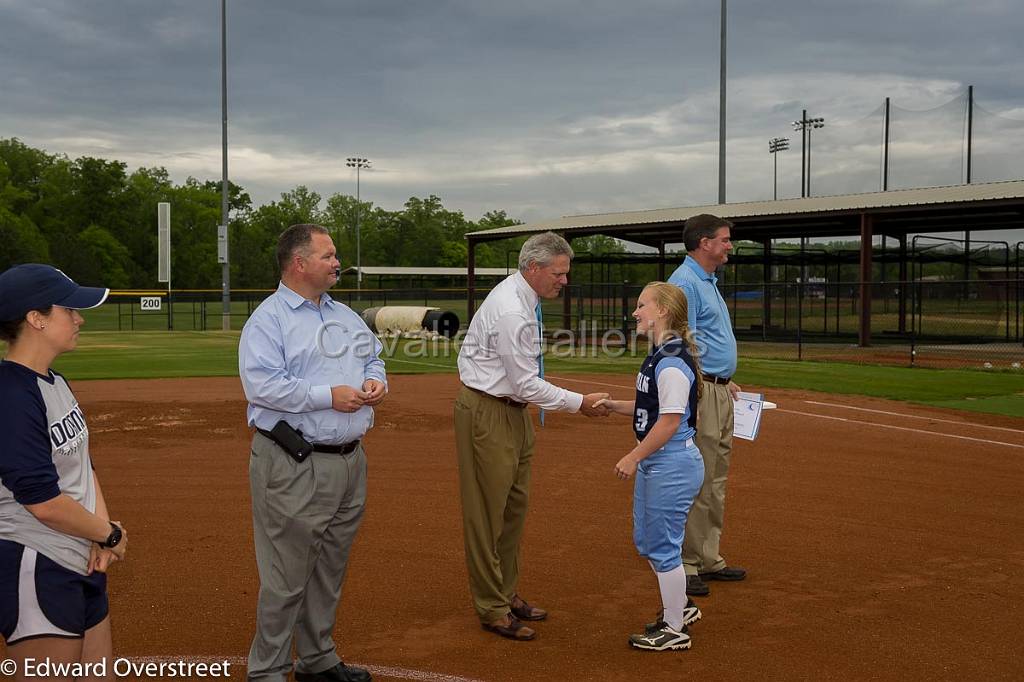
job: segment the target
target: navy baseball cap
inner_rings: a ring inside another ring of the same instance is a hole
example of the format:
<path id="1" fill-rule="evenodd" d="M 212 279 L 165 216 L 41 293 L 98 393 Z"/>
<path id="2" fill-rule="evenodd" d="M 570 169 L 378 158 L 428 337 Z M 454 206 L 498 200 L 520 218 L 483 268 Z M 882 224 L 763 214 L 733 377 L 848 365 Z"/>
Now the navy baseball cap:
<path id="1" fill-rule="evenodd" d="M 53 266 L 42 264 L 23 264 L 12 267 L 0 275 L 0 321 L 21 320 L 29 311 L 44 309 L 53 305 L 76 309 L 85 309 L 97 307 L 105 301 L 109 293 L 109 288 L 81 287 L 61 271 Z"/>

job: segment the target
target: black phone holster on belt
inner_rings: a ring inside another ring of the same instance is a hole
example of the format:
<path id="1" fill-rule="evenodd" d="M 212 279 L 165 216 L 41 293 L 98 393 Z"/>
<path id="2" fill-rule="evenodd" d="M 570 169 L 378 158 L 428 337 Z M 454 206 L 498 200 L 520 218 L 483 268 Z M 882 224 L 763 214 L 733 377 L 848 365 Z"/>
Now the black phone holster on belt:
<path id="1" fill-rule="evenodd" d="M 284 420 L 280 420 L 270 432 L 261 432 L 268 436 L 297 462 L 302 463 L 313 451 L 313 445 L 304 438 L 301 432 L 296 430 Z"/>

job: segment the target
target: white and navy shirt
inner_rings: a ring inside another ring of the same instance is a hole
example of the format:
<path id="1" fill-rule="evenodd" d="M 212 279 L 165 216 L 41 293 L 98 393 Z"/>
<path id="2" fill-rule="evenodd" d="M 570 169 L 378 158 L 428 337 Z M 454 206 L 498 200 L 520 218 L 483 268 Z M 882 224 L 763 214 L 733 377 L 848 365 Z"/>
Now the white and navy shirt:
<path id="1" fill-rule="evenodd" d="M 556 386 L 539 377 L 539 357 L 542 345 L 536 313 L 539 297 L 520 272 L 516 272 L 494 287 L 472 319 L 458 356 L 458 369 L 462 383 L 468 387 L 495 396 L 533 404 L 547 410 L 577 412 L 582 405 L 583 395 Z"/>
<path id="2" fill-rule="evenodd" d="M 48 376 L 41 375 L 23 365 L 5 360 L 0 365 L 0 452 L 0 539 L 16 542 L 33 549 L 72 571 L 86 575 L 91 541 L 51 529 L 36 519 L 24 506 L 46 502 L 64 493 L 94 514 L 96 503 L 96 494 L 89 449 L 89 434 L 82 411 L 64 377 L 51 371 Z"/>
<path id="3" fill-rule="evenodd" d="M 638 441 L 642 441 L 658 419 L 658 415 L 675 413 L 683 415 L 680 426 L 667 445 L 684 442 L 694 436 L 698 401 L 694 364 L 686 345 L 680 338 L 674 338 L 655 348 L 644 361 L 636 379 L 636 391 L 634 415 L 634 431 Z"/>

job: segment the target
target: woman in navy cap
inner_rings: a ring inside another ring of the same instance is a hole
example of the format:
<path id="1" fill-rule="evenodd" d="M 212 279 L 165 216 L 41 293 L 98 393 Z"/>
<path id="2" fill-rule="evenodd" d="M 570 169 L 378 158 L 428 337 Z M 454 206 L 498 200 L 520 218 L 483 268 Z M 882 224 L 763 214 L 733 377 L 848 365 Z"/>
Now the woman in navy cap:
<path id="1" fill-rule="evenodd" d="M 0 339 L 9 343 L 6 355 L 0 363 L 0 434 L 0 608 L 0 632 L 6 641 L 8 656 L 17 663 L 16 680 L 35 676 L 24 666 L 28 659 L 78 665 L 67 677 L 102 678 L 109 675 L 112 646 L 105 573 L 111 563 L 124 558 L 127 536 L 120 523 L 112 522 L 90 458 L 88 429 L 81 409 L 63 376 L 49 369 L 56 357 L 76 347 L 83 319 L 78 310 L 100 306 L 110 292 L 106 289 L 82 287 L 50 265 L 22 264 L 0 273 Z"/>

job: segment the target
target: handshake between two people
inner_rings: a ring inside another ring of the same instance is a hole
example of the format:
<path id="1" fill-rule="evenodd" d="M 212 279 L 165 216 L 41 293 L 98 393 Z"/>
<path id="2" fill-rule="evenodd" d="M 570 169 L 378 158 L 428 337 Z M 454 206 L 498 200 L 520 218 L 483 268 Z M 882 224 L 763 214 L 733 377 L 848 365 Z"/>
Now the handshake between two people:
<path id="1" fill-rule="evenodd" d="M 583 400 L 580 409 L 580 413 L 588 417 L 605 417 L 609 414 L 609 410 L 606 404 L 610 396 L 608 393 L 591 393 L 583 396 Z"/>
<path id="2" fill-rule="evenodd" d="M 332 408 L 337 411 L 348 413 L 353 413 L 365 406 L 376 406 L 383 401 L 387 393 L 387 387 L 382 381 L 370 379 L 364 382 L 361 389 L 346 385 L 340 385 L 331 387 L 332 401 Z"/>

